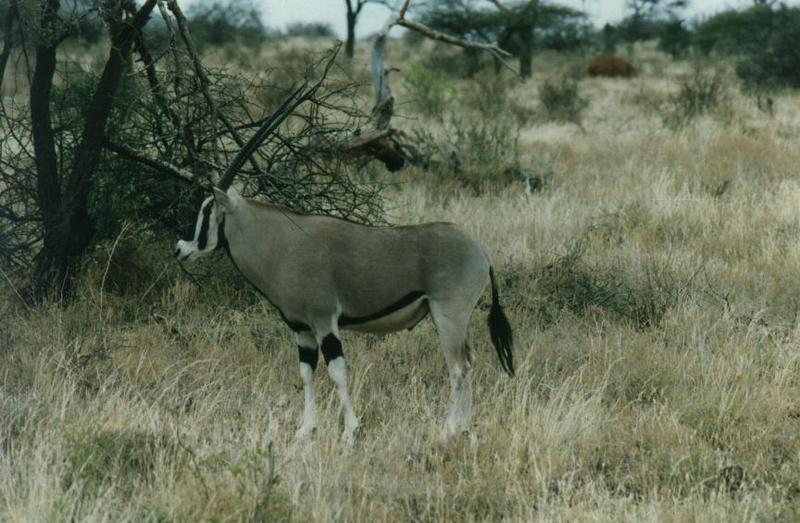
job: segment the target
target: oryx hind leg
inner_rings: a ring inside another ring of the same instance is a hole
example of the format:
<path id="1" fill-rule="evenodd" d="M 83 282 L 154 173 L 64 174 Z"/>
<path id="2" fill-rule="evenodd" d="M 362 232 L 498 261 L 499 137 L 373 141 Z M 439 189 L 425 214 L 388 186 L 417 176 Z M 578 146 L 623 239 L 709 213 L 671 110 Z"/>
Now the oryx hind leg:
<path id="1" fill-rule="evenodd" d="M 304 394 L 304 407 L 302 423 L 296 433 L 296 438 L 302 438 L 307 436 L 315 431 L 317 422 L 315 398 L 314 377 L 314 372 L 317 366 L 318 358 L 318 345 L 314 336 L 309 332 L 299 332 L 295 334 L 298 350 L 300 375 L 303 382 Z"/>
<path id="2" fill-rule="evenodd" d="M 347 383 L 347 369 L 337 326 L 335 319 L 332 328 L 325 330 L 319 329 L 315 334 L 325 360 L 329 375 L 336 386 L 341 405 L 345 426 L 342 435 L 342 441 L 352 444 L 360 422 L 354 411 L 350 398 Z"/>
<path id="3" fill-rule="evenodd" d="M 445 440 L 457 433 L 468 431 L 470 424 L 472 395 L 471 390 L 471 364 L 469 350 L 466 340 L 467 328 L 471 314 L 471 307 L 455 303 L 438 303 L 433 300 L 430 304 L 431 315 L 437 330 L 440 341 L 440 346 L 448 368 L 451 389 L 447 415 L 442 433 L 442 439 Z"/>

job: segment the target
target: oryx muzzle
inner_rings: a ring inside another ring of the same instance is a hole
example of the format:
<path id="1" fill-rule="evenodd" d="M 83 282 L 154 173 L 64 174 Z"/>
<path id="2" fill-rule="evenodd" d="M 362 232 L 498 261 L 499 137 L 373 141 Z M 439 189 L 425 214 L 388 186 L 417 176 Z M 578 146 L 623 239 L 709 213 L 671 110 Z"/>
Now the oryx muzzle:
<path id="1" fill-rule="evenodd" d="M 412 328 L 429 314 L 435 324 L 450 375 L 451 393 L 444 437 L 469 428 L 471 397 L 469 373 L 470 357 L 466 334 L 470 316 L 487 283 L 491 282 L 492 300 L 489 316 L 490 335 L 504 369 L 513 376 L 512 331 L 499 302 L 494 275 L 488 257 L 480 245 L 453 223 L 431 223 L 413 226 L 371 227 L 331 217 L 298 214 L 284 208 L 245 199 L 233 188 L 225 192 L 218 189 L 200 207 L 193 240 L 179 240 L 175 254 L 181 260 L 197 258 L 218 248 L 225 248 L 242 275 L 273 305 L 296 336 L 305 395 L 304 420 L 297 434 L 302 436 L 314 430 L 316 423 L 313 378 L 320 348 L 339 393 L 345 417 L 345 439 L 351 439 L 358 423 L 349 400 L 344 359 L 339 334 L 340 328 L 377 334 Z"/>

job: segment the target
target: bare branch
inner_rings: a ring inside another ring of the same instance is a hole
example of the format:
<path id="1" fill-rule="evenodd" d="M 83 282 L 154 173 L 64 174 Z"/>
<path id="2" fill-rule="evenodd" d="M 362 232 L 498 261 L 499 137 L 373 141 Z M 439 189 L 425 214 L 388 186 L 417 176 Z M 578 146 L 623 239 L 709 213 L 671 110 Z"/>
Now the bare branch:
<path id="1" fill-rule="evenodd" d="M 341 142 L 340 147 L 349 153 L 363 152 L 375 157 L 382 161 L 391 172 L 402 167 L 404 163 L 402 147 L 390 125 L 393 114 L 394 100 L 387 76 L 391 70 L 385 67 L 386 40 L 391 28 L 397 25 L 413 30 L 431 39 L 466 48 L 474 48 L 488 52 L 503 65 L 518 74 L 504 59 L 512 55 L 494 43 L 485 43 L 469 41 L 436 31 L 418 22 L 405 18 L 411 1 L 404 0 L 397 14 L 390 17 L 384 26 L 377 34 L 373 43 L 371 59 L 371 70 L 375 99 L 369 123 L 366 129 L 362 129 L 350 136 L 349 140 Z"/>
<path id="2" fill-rule="evenodd" d="M 261 126 L 251 138 L 247 144 L 243 146 L 217 184 L 220 189 L 224 190 L 229 187 L 238 171 L 247 159 L 251 157 L 253 153 L 298 106 L 304 102 L 311 99 L 324 81 L 341 47 L 339 42 L 331 51 L 328 60 L 318 81 L 309 88 L 306 81 L 289 95 L 284 101 Z"/>
<path id="3" fill-rule="evenodd" d="M 179 181 L 193 185 L 201 185 L 192 172 L 165 161 L 161 160 L 142 152 L 137 151 L 123 144 L 106 140 L 104 143 L 105 148 L 123 157 L 140 163 L 172 177 Z"/>
<path id="4" fill-rule="evenodd" d="M 209 84 L 209 80 L 197 53 L 192 39 L 188 29 L 188 22 L 176 0 L 167 0 L 167 5 L 175 17 L 181 37 L 186 47 L 191 59 L 195 73 L 200 82 L 201 91 L 213 113 L 223 124 L 233 139 L 240 148 L 244 146 L 244 142 L 228 118 L 218 110 L 217 104 L 211 96 L 208 88 Z M 257 162 L 251 155 L 249 159 L 254 169 L 259 169 Z"/>
<path id="5" fill-rule="evenodd" d="M 496 58 L 501 59 L 510 57 L 512 55 L 495 44 L 476 42 L 466 40 L 433 30 L 422 24 L 408 19 L 403 18 L 397 20 L 398 25 L 411 29 L 431 39 L 465 48 L 473 48 L 486 51 Z"/>

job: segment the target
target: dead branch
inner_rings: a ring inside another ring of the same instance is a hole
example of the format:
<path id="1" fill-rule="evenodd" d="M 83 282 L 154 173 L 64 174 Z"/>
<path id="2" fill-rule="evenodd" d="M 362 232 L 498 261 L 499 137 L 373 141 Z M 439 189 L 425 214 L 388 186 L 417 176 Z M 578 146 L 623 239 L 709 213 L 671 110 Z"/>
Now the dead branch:
<path id="1" fill-rule="evenodd" d="M 392 27 L 401 26 L 417 32 L 430 39 L 465 48 L 472 48 L 488 52 L 499 62 L 519 76 L 518 72 L 505 60 L 512 55 L 494 43 L 474 42 L 436 31 L 418 22 L 405 18 L 411 0 L 405 0 L 396 15 L 392 15 L 374 39 L 371 58 L 371 71 L 375 100 L 370 119 L 366 127 L 353 134 L 341 147 L 350 153 L 357 153 L 361 151 L 376 157 L 383 161 L 391 172 L 404 166 L 403 148 L 390 126 L 393 115 L 394 100 L 387 76 L 391 70 L 385 67 L 386 38 Z"/>
<path id="2" fill-rule="evenodd" d="M 167 0 L 167 5 L 174 16 L 183 42 L 191 59 L 195 74 L 199 81 L 201 91 L 213 113 L 214 117 L 219 119 L 223 124 L 233 139 L 240 148 L 244 146 L 244 142 L 230 121 L 224 114 L 219 112 L 217 105 L 209 91 L 209 80 L 204 68 L 200 60 L 188 28 L 188 22 L 176 0 Z M 257 171 L 259 167 L 254 157 L 250 156 L 248 160 Z"/>
<path id="3" fill-rule="evenodd" d="M 192 185 L 199 185 L 200 183 L 192 172 L 165 161 L 156 158 L 146 153 L 137 151 L 123 144 L 105 140 L 104 147 L 109 150 L 118 154 L 123 157 L 147 166 L 172 177 L 177 180 Z"/>
<path id="4" fill-rule="evenodd" d="M 238 171 L 253 153 L 299 105 L 313 97 L 324 81 L 341 47 L 341 42 L 337 44 L 331 51 L 320 78 L 310 88 L 306 81 L 289 95 L 284 101 L 260 127 L 247 143 L 241 149 L 220 179 L 217 185 L 220 189 L 225 190 L 229 187 Z"/>

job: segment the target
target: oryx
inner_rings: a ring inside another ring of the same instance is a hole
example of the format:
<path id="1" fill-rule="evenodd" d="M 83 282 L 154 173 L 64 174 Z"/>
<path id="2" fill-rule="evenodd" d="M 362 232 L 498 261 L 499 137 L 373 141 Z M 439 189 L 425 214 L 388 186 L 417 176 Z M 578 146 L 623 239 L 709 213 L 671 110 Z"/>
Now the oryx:
<path id="1" fill-rule="evenodd" d="M 430 313 L 437 330 L 450 377 L 451 388 L 448 412 L 442 435 L 444 439 L 469 427 L 471 400 L 469 347 L 465 337 L 470 316 L 487 284 L 491 280 L 492 302 L 488 319 L 491 338 L 504 369 L 513 376 L 512 331 L 500 304 L 493 271 L 486 253 L 476 241 L 452 223 L 428 223 L 420 225 L 372 227 L 328 216 L 300 214 L 279 206 L 244 198 L 232 187 L 225 192 L 217 188 L 201 205 L 192 239 L 178 241 L 175 254 L 179 260 L 192 260 L 223 247 L 239 271 L 275 308 L 296 337 L 305 399 L 303 421 L 296 435 L 302 437 L 315 430 L 316 420 L 313 376 L 321 349 L 331 379 L 335 382 L 344 415 L 344 440 L 351 441 L 359 423 L 349 399 L 340 329 L 374 333 L 386 333 L 414 327 Z"/>

